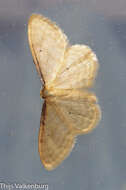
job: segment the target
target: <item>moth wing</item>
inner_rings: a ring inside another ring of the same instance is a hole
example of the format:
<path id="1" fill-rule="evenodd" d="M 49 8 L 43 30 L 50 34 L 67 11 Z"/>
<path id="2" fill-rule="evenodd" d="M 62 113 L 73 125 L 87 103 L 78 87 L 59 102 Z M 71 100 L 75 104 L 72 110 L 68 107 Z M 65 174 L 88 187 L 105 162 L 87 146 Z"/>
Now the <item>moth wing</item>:
<path id="1" fill-rule="evenodd" d="M 67 126 L 64 119 L 57 110 L 56 106 L 53 103 L 49 102 L 46 101 L 44 104 L 42 113 L 41 118 L 40 124 L 39 139 L 39 150 L 40 158 L 44 166 L 47 170 L 52 170 L 56 168 L 68 155 L 72 149 L 72 148 L 74 145 L 74 137 L 71 133 L 69 126 Z"/>
<path id="2" fill-rule="evenodd" d="M 41 118 L 39 136 L 39 148 L 40 158 L 46 169 L 51 170 L 55 168 L 68 156 L 74 145 L 74 139 L 76 135 L 87 133 L 93 129 L 96 125 L 98 122 L 100 118 L 100 110 L 98 106 L 97 104 L 96 106 L 96 97 L 92 94 L 87 92 L 73 91 L 75 92 L 71 91 L 67 94 L 60 93 L 62 94 L 59 98 L 57 97 L 48 98 L 48 100 L 44 105 L 42 114 Z"/>
<path id="3" fill-rule="evenodd" d="M 101 117 L 101 113 L 99 105 L 97 104 L 97 100 L 96 96 L 92 93 L 87 91 L 77 90 L 67 90 L 67 93 L 65 89 L 63 93 L 63 90 L 60 95 L 55 97 L 56 98 L 52 98 L 52 101 L 54 101 L 58 111 L 64 120 L 67 125 L 70 129 L 72 134 L 77 135 L 87 133 L 94 129 L 98 123 Z"/>
<path id="4" fill-rule="evenodd" d="M 63 65 L 57 74 L 57 76 L 54 82 L 54 88 L 63 89 L 73 89 L 86 88 L 91 86 L 93 82 L 97 72 L 98 68 L 98 62 L 97 58 L 95 54 L 88 46 L 82 45 L 74 45 L 68 48 L 67 49 L 65 53 L 64 63 Z"/>
<path id="5" fill-rule="evenodd" d="M 40 76 L 44 81 L 47 89 L 55 78 L 56 74 L 60 67 L 63 61 L 64 55 L 65 50 L 67 45 L 67 38 L 64 33 L 60 30 L 60 28 L 53 23 L 48 19 L 40 15 L 33 14 L 30 18 L 29 20 L 28 27 L 28 35 L 29 43 L 33 58 L 38 72 Z"/>

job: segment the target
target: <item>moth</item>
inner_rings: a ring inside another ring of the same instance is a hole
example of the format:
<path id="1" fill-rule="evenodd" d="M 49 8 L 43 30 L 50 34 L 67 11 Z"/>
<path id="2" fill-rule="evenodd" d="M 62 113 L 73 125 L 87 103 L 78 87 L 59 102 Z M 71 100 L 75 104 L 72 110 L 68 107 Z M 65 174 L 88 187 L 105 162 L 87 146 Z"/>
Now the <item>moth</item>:
<path id="1" fill-rule="evenodd" d="M 98 68 L 98 61 L 95 54 L 93 52 L 88 46 L 84 45 L 74 45 L 70 46 L 68 40 L 66 36 L 60 28 L 54 23 L 47 18 L 41 15 L 33 14 L 30 18 L 28 24 L 28 36 L 29 44 L 35 65 L 41 80 L 43 84 L 43 88 L 40 92 L 40 96 L 44 99 L 44 102 L 41 115 L 40 124 L 38 143 L 40 158 L 44 166 L 48 170 L 52 170 L 56 168 L 69 154 L 74 146 L 76 136 L 90 132 L 97 124 L 100 119 L 100 109 L 97 103 L 97 99 L 95 95 L 88 90 L 93 84 Z"/>

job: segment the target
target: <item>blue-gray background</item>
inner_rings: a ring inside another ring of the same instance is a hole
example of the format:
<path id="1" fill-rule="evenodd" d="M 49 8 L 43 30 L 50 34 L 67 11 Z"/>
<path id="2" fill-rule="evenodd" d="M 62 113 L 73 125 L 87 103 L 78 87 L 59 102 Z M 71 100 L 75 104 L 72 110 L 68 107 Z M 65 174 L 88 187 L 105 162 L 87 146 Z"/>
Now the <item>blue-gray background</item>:
<path id="1" fill-rule="evenodd" d="M 50 0 L 0 0 L 0 182 L 11 183 L 48 183 L 50 190 L 62 190 L 66 189 L 73 190 L 126 190 L 126 91 L 125 87 L 126 79 L 126 1 L 122 0 L 118 1 L 114 0 Z M 64 30 L 68 37 L 71 44 L 79 43 L 89 45 L 96 53 L 99 59 L 100 64 L 100 68 L 94 89 L 93 89 L 98 97 L 102 112 L 102 119 L 97 128 L 91 133 L 77 138 L 77 142 L 71 154 L 56 170 L 49 172 L 44 169 L 40 161 L 38 153 L 38 134 L 42 102 L 39 95 L 41 84 L 33 63 L 27 40 L 27 23 L 29 16 L 33 13 L 39 13 L 45 15 L 55 22 Z"/>

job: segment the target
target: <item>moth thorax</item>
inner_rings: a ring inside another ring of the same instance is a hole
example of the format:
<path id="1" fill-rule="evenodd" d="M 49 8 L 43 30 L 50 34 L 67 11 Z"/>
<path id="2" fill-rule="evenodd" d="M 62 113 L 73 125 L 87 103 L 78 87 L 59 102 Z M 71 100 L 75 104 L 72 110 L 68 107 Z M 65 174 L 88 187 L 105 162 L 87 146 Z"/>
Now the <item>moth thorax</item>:
<path id="1" fill-rule="evenodd" d="M 48 90 L 44 88 L 40 90 L 40 96 L 41 98 L 45 98 L 49 96 L 50 96 L 50 94 Z"/>

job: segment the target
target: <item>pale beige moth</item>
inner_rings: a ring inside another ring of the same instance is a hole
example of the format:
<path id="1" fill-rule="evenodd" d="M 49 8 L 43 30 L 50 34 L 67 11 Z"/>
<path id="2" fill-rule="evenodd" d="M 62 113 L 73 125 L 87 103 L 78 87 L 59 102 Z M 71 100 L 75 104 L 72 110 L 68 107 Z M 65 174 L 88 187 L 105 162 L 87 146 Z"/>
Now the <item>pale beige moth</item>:
<path id="1" fill-rule="evenodd" d="M 95 54 L 88 46 L 84 45 L 74 45 L 70 46 L 67 37 L 57 25 L 48 19 L 41 15 L 34 14 L 29 18 L 28 29 L 28 35 L 29 43 L 35 65 L 38 72 L 40 76 L 41 81 L 43 81 L 43 89 L 40 93 L 41 97 L 44 98 L 44 102 L 40 122 L 40 126 L 38 143 L 39 149 L 40 158 L 44 166 L 48 170 L 53 170 L 68 156 L 74 145 L 75 140 L 76 136 L 90 132 L 97 124 L 100 119 L 100 109 L 97 103 L 97 99 L 94 93 L 87 91 L 92 85 L 96 75 L 98 68 L 98 61 Z"/>

